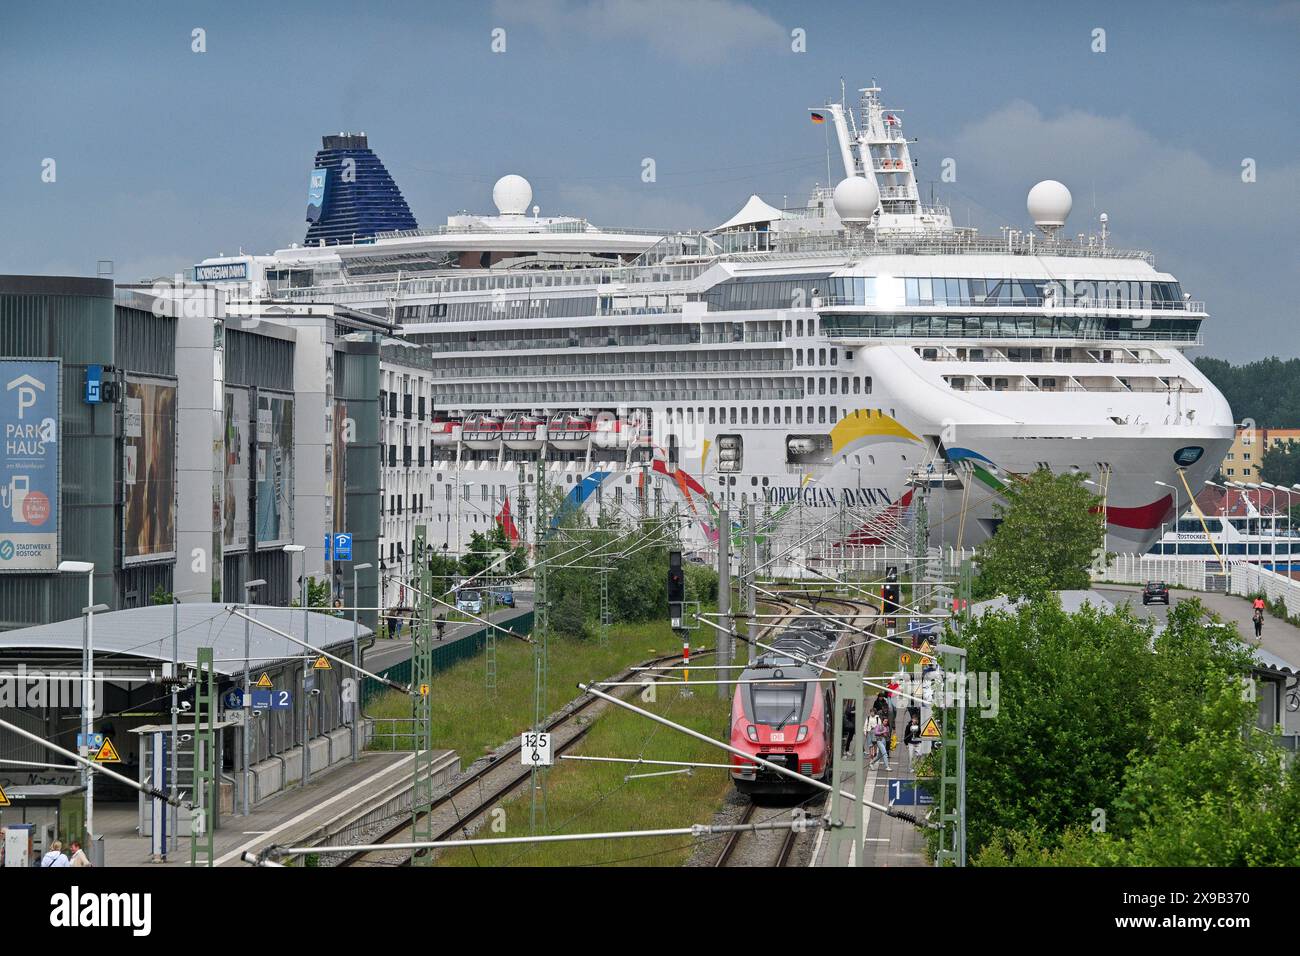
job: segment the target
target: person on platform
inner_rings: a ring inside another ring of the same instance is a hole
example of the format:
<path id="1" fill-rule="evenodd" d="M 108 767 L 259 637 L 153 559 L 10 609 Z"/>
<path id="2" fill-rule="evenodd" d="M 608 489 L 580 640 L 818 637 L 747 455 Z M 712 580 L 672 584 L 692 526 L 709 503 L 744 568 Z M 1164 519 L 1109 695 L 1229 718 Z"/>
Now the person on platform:
<path id="1" fill-rule="evenodd" d="M 49 850 L 43 855 L 40 865 L 41 868 L 56 868 L 69 867 L 70 863 L 68 857 L 62 852 L 62 845 L 60 841 L 56 840 L 52 842 Z"/>
<path id="2" fill-rule="evenodd" d="M 69 844 L 72 851 L 70 866 L 75 868 L 80 867 L 90 867 L 93 865 L 84 851 L 79 841 L 74 840 Z"/>
<path id="3" fill-rule="evenodd" d="M 1263 609 L 1257 607 L 1254 611 L 1252 618 L 1254 626 L 1254 630 L 1256 638 L 1262 637 L 1262 628 L 1264 617 Z"/>
<path id="4" fill-rule="evenodd" d="M 868 767 L 874 766 L 877 762 L 882 763 L 885 770 L 890 771 L 888 748 L 888 742 L 889 728 L 887 719 L 877 717 L 873 722 L 872 732 L 875 749 L 875 753 Z"/>
<path id="5" fill-rule="evenodd" d="M 904 732 L 904 743 L 908 751 L 909 761 L 909 771 L 914 771 L 915 765 L 920 755 L 920 748 L 921 740 L 919 718 L 919 710 L 917 715 L 912 717 L 909 711 L 909 720 Z"/>
<path id="6" fill-rule="evenodd" d="M 855 733 L 855 704 L 851 701 L 846 701 L 843 712 L 842 721 L 843 752 L 846 757 L 852 755 L 852 746 Z"/>

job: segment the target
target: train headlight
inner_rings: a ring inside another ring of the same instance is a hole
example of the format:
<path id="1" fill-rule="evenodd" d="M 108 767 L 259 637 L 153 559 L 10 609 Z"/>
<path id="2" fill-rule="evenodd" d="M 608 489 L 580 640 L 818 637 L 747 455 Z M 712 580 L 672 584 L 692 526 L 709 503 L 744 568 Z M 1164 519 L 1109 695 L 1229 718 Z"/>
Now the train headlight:
<path id="1" fill-rule="evenodd" d="M 756 743 L 759 741 L 757 729 L 755 725 L 751 724 L 747 726 L 746 733 L 749 740 Z"/>
<path id="2" fill-rule="evenodd" d="M 796 743 L 801 743 L 808 737 L 808 727 L 804 725 L 799 728 L 796 739 Z"/>

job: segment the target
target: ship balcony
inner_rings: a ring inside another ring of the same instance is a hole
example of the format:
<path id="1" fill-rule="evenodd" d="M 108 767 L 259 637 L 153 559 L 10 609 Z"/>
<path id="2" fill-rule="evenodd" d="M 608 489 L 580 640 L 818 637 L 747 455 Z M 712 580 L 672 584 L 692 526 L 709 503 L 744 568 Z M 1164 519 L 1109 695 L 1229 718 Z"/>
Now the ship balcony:
<path id="1" fill-rule="evenodd" d="M 813 308 L 820 312 L 833 312 L 879 308 L 899 312 L 942 309 L 1019 311 L 1023 309 L 1043 309 L 1055 314 L 1103 313 L 1141 316 L 1145 312 L 1177 312 L 1197 316 L 1205 316 L 1206 302 L 1198 300 L 1133 302 L 1120 300 L 1086 298 L 1070 301 L 1051 298 L 995 298 L 974 298 L 922 300 L 906 304 L 894 304 L 857 298 L 852 296 L 818 296 L 813 301 Z"/>

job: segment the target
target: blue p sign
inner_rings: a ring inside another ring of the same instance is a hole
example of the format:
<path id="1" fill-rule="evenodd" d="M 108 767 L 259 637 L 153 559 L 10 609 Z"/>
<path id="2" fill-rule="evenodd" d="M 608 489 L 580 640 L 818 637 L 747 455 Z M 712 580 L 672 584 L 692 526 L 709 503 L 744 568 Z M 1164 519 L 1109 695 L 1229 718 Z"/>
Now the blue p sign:
<path id="1" fill-rule="evenodd" d="M 352 535 L 349 533 L 339 533 L 334 536 L 334 560 L 344 561 L 348 561 L 352 560 Z"/>

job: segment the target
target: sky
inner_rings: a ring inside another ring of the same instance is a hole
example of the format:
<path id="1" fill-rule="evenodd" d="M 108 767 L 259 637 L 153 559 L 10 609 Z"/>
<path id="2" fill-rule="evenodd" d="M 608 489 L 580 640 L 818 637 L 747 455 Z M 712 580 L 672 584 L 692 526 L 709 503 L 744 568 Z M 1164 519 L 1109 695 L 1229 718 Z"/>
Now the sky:
<path id="1" fill-rule="evenodd" d="M 94 275 L 104 259 L 122 283 L 169 275 L 218 253 L 266 252 L 303 240 L 308 175 L 322 134 L 365 131 L 423 227 L 458 211 L 492 212 L 491 185 L 506 172 L 527 176 L 543 215 L 578 215 L 600 224 L 680 229 L 715 226 L 757 193 L 771 203 L 798 202 L 827 175 L 827 129 L 810 123 L 807 110 L 876 79 L 888 107 L 902 110 L 923 194 L 948 204 L 958 225 L 1028 227 L 1024 194 L 1039 179 L 1056 178 L 1073 190 L 1074 208 L 1066 232 L 1095 232 L 1098 213 L 1109 213 L 1112 244 L 1150 250 L 1210 312 L 1201 353 L 1240 362 L 1269 355 L 1300 356 L 1300 138 L 1295 91 L 1300 49 L 1300 0 L 1191 0 L 1133 3 L 779 3 L 712 0 L 499 0 L 493 2 L 71 3 L 3 0 L 0 11 L 0 273 Z M 654 182 L 643 181 L 644 160 L 654 160 Z M 946 159 L 956 181 L 940 181 Z"/>

